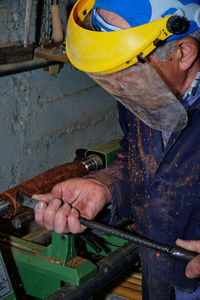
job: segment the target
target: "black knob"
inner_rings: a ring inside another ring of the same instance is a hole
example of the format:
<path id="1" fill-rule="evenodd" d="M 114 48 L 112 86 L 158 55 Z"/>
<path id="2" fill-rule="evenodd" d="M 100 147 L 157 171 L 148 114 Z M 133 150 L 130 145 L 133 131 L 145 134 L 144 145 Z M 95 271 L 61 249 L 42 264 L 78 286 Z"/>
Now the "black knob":
<path id="1" fill-rule="evenodd" d="M 186 18 L 179 16 L 173 16 L 169 18 L 167 22 L 167 27 L 168 31 L 174 34 L 182 34 L 186 33 L 189 28 L 189 22 Z"/>

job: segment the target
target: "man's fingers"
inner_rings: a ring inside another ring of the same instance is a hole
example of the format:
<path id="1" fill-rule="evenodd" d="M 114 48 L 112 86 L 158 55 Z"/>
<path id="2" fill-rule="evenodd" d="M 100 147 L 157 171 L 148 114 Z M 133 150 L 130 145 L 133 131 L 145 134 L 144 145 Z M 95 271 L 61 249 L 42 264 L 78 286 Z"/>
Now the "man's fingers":
<path id="1" fill-rule="evenodd" d="M 41 227 L 45 227 L 48 230 L 53 230 L 57 233 L 61 234 L 62 233 L 69 233 L 67 232 L 75 233 L 79 233 L 85 230 L 86 227 L 82 226 L 79 221 L 79 211 L 76 209 L 71 207 L 71 205 L 67 203 L 63 204 L 60 199 L 51 199 L 52 196 L 49 194 L 42 195 L 44 194 L 33 195 L 32 198 L 39 200 L 35 208 L 35 220 Z"/>
<path id="2" fill-rule="evenodd" d="M 200 255 L 199 255 L 195 258 L 189 263 L 188 264 L 186 268 L 186 276 L 191 279 L 192 279 L 200 277 Z"/>
<path id="3" fill-rule="evenodd" d="M 200 253 L 200 241 L 198 240 L 187 240 L 177 239 L 176 241 L 176 245 L 186 249 L 192 251 Z"/>
<path id="4" fill-rule="evenodd" d="M 39 201 L 36 205 L 34 212 L 35 212 L 35 219 L 38 224 L 42 227 L 44 227 L 48 230 L 53 230 L 54 228 L 54 221 L 56 214 L 58 210 L 62 204 L 62 201 L 58 199 L 54 199 L 50 201 L 49 200 L 48 206 L 46 202 L 44 201 Z"/>
<path id="5" fill-rule="evenodd" d="M 62 201 L 59 199 L 54 199 L 49 202 L 47 207 L 44 213 L 44 225 L 47 230 L 54 230 L 54 222 L 56 214 L 58 210 L 62 204 Z"/>
<path id="6" fill-rule="evenodd" d="M 186 271 L 186 276 L 191 279 L 197 278 L 200 277 L 200 255 L 199 255 L 193 259 L 187 264 Z M 200 253 L 200 240 L 187 240 L 177 239 L 176 241 L 176 245 L 188 250 Z"/>
<path id="7" fill-rule="evenodd" d="M 55 232 L 60 234 L 63 233 L 67 233 L 69 232 L 68 223 L 67 218 L 68 220 L 68 215 L 70 214 L 71 206 L 67 203 L 66 203 L 62 205 L 57 212 L 56 216 L 55 217 L 54 224 L 54 228 Z"/>
<path id="8" fill-rule="evenodd" d="M 78 210 L 74 208 L 72 208 L 70 212 L 70 215 L 68 217 L 68 226 L 71 233 L 79 233 L 83 232 L 86 228 L 86 227 L 80 224 L 79 217 L 80 215 Z"/>
<path id="9" fill-rule="evenodd" d="M 44 225 L 44 213 L 47 207 L 47 203 L 44 201 L 38 201 L 38 203 L 37 203 L 34 211 L 35 215 L 35 219 L 39 226 L 40 225 L 42 228 Z"/>

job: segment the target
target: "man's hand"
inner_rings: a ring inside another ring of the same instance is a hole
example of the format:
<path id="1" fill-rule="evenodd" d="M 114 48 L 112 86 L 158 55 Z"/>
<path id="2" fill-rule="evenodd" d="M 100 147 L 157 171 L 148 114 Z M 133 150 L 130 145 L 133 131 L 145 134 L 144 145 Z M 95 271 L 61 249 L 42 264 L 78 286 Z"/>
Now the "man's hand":
<path id="1" fill-rule="evenodd" d="M 37 195 L 32 195 L 33 198 L 39 200 L 43 200 L 38 202 L 35 208 L 35 220 L 40 226 L 45 228 L 48 230 L 53 230 L 58 233 L 78 233 L 82 232 L 85 228 L 79 221 L 79 216 L 89 219 L 93 219 L 110 201 L 110 194 L 108 189 L 104 185 L 93 179 L 89 178 L 74 178 L 62 182 L 54 186 L 50 193 Z M 48 205 L 45 203 L 46 201 Z"/>
<path id="2" fill-rule="evenodd" d="M 193 259 L 187 264 L 186 271 L 186 276 L 191 279 L 198 278 L 200 277 L 200 255 L 199 255 Z M 176 244 L 176 245 L 186 249 L 189 250 L 200 253 L 200 240 L 185 240 L 177 239 Z"/>

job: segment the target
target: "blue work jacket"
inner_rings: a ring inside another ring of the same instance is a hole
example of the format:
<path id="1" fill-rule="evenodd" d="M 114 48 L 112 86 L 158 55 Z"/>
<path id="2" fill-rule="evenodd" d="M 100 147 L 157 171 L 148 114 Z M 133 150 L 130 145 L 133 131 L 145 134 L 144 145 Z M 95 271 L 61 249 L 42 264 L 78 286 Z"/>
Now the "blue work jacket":
<path id="1" fill-rule="evenodd" d="M 107 168 L 90 175 L 108 186 L 110 190 L 112 203 L 110 224 L 116 225 L 128 220 L 133 221 L 136 227 L 137 233 L 154 240 L 171 246 L 175 245 L 176 238 L 180 238 L 188 240 L 193 239 L 200 239 L 200 98 L 192 105 L 188 111 L 188 124 L 183 130 L 179 131 L 173 130 L 167 145 L 164 149 L 161 131 L 152 129 L 137 118 L 121 104 L 118 104 L 120 123 L 124 133 L 124 137 L 121 143 L 123 151 L 119 153 L 116 160 Z M 176 287 L 180 290 L 191 292 L 195 290 L 199 285 L 199 279 L 187 279 L 185 275 L 185 270 L 186 264 L 175 260 L 162 253 L 158 254 L 153 250 L 142 247 L 140 247 L 139 251 L 142 264 L 143 276 L 143 300 L 165 300 L 174 299 L 170 295 L 172 287 Z"/>

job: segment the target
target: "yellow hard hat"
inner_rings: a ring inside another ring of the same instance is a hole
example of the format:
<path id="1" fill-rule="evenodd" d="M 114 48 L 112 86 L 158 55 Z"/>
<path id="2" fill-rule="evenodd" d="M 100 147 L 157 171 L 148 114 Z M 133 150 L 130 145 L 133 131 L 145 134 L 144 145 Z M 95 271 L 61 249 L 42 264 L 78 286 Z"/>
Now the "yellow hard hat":
<path id="1" fill-rule="evenodd" d="M 158 43 L 165 40 L 174 34 L 172 29 L 172 18 L 179 18 L 181 17 L 171 15 L 143 25 L 128 29 L 118 30 L 120 31 L 102 32 L 86 29 L 81 25 L 92 9 L 95 1 L 93 0 L 78 0 L 72 10 L 69 18 L 67 28 L 66 49 L 69 60 L 76 68 L 85 72 L 96 73 L 103 73 L 107 74 L 122 70 L 136 63 L 149 54 L 155 49 Z"/>

